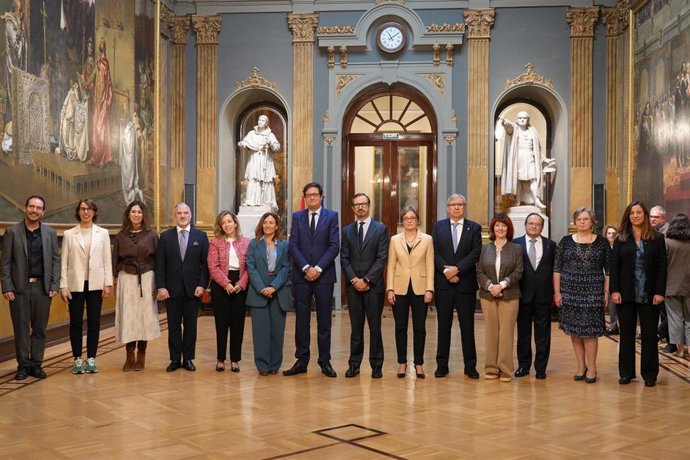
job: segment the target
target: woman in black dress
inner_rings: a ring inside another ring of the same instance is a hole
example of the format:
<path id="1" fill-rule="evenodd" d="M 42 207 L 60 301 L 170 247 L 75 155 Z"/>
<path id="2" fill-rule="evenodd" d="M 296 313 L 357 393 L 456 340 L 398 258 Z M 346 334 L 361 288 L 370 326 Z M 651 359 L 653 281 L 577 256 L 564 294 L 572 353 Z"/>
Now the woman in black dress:
<path id="1" fill-rule="evenodd" d="M 608 301 L 608 269 L 609 245 L 605 238 L 592 232 L 595 222 L 593 209 L 582 207 L 575 211 L 573 218 L 577 231 L 574 235 L 568 235 L 562 238 L 558 245 L 554 265 L 554 303 L 560 308 L 559 327 L 571 338 L 577 361 L 577 373 L 573 378 L 578 381 L 584 380 L 588 383 L 596 383 L 597 376 L 596 361 L 598 346 L 598 338 L 604 334 L 605 328 L 604 311 Z"/>

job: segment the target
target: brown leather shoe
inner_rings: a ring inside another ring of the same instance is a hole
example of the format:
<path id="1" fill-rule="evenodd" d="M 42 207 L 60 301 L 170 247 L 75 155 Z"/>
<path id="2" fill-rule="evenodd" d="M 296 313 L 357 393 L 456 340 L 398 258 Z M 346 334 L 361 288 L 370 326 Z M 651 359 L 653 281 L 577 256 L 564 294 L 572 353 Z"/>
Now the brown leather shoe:
<path id="1" fill-rule="evenodd" d="M 134 371 L 141 371 L 145 369 L 145 362 L 147 343 L 146 341 L 139 341 L 138 344 L 138 348 L 137 352 L 136 361 L 133 368 Z"/>
<path id="2" fill-rule="evenodd" d="M 134 371 L 135 361 L 134 351 L 136 347 L 136 342 L 131 342 L 126 344 L 126 360 L 123 366 L 122 370 L 125 372 Z"/>

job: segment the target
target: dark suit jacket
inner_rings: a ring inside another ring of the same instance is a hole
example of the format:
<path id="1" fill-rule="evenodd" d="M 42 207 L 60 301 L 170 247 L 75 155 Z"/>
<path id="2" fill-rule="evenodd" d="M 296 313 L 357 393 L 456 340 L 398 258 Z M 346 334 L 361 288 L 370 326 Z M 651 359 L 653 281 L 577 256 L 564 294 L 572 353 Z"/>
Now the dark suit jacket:
<path id="1" fill-rule="evenodd" d="M 372 219 L 361 248 L 358 239 L 358 225 L 356 221 L 344 227 L 342 232 L 341 259 L 341 264 L 345 279 L 344 283 L 349 286 L 351 280 L 355 278 L 367 278 L 370 283 L 370 289 L 382 294 L 385 290 L 385 285 L 382 274 L 387 260 L 389 243 L 387 227 L 376 220 Z"/>
<path id="2" fill-rule="evenodd" d="M 209 281 L 209 275 L 207 263 L 209 247 L 209 241 L 206 233 L 192 227 L 189 234 L 184 262 L 182 261 L 176 228 L 169 229 L 161 233 L 157 248 L 155 277 L 157 288 L 166 288 L 171 298 L 185 297 L 190 298 L 194 297 L 194 292 L 197 286 L 207 288 Z"/>
<path id="3" fill-rule="evenodd" d="M 293 213 L 292 226 L 289 241 L 290 252 L 292 259 L 292 273 L 291 278 L 294 283 L 306 283 L 302 269 L 305 266 L 319 266 L 322 270 L 321 276 L 317 279 L 315 283 L 336 283 L 335 259 L 339 252 L 340 243 L 338 216 L 337 212 L 322 207 L 317 226 L 313 236 L 310 231 L 309 226 L 310 213 L 308 209 Z"/>
<path id="4" fill-rule="evenodd" d="M 553 268 L 555 255 L 557 244 L 549 238 L 541 237 L 543 250 L 542 256 L 536 270 L 533 268 L 528 256 L 528 248 L 526 235 L 513 239 L 513 242 L 520 245 L 522 249 L 523 263 L 523 274 L 520 281 L 521 297 L 521 302 L 524 303 L 535 301 L 541 303 L 548 303 L 552 302 L 554 292 L 553 285 Z"/>
<path id="5" fill-rule="evenodd" d="M 28 276 L 28 258 L 27 245 L 24 220 L 6 229 L 3 241 L 2 257 L 0 261 L 0 281 L 3 293 L 12 291 L 20 294 L 29 289 Z M 47 296 L 50 291 L 59 291 L 59 285 L 61 270 L 61 263 L 58 249 L 57 234 L 50 226 L 40 223 L 43 254 L 43 287 Z"/>
<path id="6" fill-rule="evenodd" d="M 450 219 L 447 218 L 437 222 L 433 227 L 432 234 L 434 249 L 435 277 L 435 290 L 454 289 L 460 292 L 473 293 L 477 291 L 476 264 L 480 256 L 482 245 L 480 225 L 466 218 L 464 220 L 464 224 L 457 250 L 453 251 Z M 456 266 L 459 270 L 459 282 L 455 284 L 450 283 L 446 278 L 443 272 L 445 266 Z"/>
<path id="7" fill-rule="evenodd" d="M 246 262 L 250 282 L 247 294 L 246 304 L 255 307 L 266 307 L 270 299 L 258 292 L 267 287 L 273 287 L 277 290 L 275 295 L 282 310 L 289 311 L 292 307 L 291 282 L 289 278 L 290 268 L 290 262 L 289 245 L 287 241 L 278 241 L 276 246 L 277 254 L 275 272 L 275 277 L 271 280 L 269 276 L 266 244 L 264 240 L 252 239 L 249 245 Z"/>
<path id="8" fill-rule="evenodd" d="M 636 255 L 636 244 L 634 238 L 630 236 L 625 243 L 616 238 L 610 256 L 610 277 L 609 292 L 620 292 L 622 302 L 635 302 L 634 286 L 635 282 L 634 271 Z M 651 304 L 654 295 L 665 296 L 666 282 L 666 249 L 664 237 L 661 233 L 655 232 L 655 237 L 651 240 L 644 242 L 644 256 L 646 280 L 646 290 L 649 296 L 645 303 Z"/>

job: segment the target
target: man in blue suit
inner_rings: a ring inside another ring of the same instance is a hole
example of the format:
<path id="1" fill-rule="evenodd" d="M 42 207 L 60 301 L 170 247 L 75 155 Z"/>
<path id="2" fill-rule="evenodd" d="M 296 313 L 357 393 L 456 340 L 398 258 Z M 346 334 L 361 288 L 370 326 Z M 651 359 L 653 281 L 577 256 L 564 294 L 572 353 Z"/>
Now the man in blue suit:
<path id="1" fill-rule="evenodd" d="M 292 261 L 291 279 L 295 287 L 295 302 L 296 318 L 295 337 L 297 362 L 282 374 L 288 376 L 306 373 L 310 357 L 310 299 L 314 295 L 316 305 L 319 355 L 318 360 L 322 373 L 329 377 L 337 376 L 331 364 L 330 346 L 331 342 L 331 314 L 334 285 L 336 281 L 335 259 L 339 252 L 339 226 L 337 213 L 322 207 L 323 188 L 320 184 L 313 182 L 304 186 L 303 193 L 307 209 L 293 213 L 289 244 Z"/>
<path id="2" fill-rule="evenodd" d="M 358 193 L 353 197 L 352 204 L 356 220 L 342 229 L 341 262 L 344 281 L 347 287 L 348 308 L 351 326 L 349 367 L 345 374 L 345 378 L 351 378 L 359 374 L 364 352 L 364 328 L 365 316 L 368 323 L 370 340 L 369 351 L 369 361 L 372 368 L 372 378 L 381 378 L 384 354 L 381 330 L 381 318 L 383 309 L 385 285 L 382 274 L 387 260 L 389 243 L 387 227 L 369 216 L 370 200 L 366 194 Z"/>
<path id="3" fill-rule="evenodd" d="M 531 346 L 532 326 L 534 322 L 534 336 L 536 351 L 534 358 L 534 364 L 537 379 L 545 379 L 550 350 L 551 332 L 551 308 L 553 301 L 553 271 L 556 243 L 550 239 L 540 236 L 544 226 L 544 218 L 539 213 L 530 213 L 526 218 L 525 223 L 526 235 L 517 238 L 512 241 L 522 247 L 524 271 L 520 282 L 521 296 L 517 320 L 517 331 L 518 335 L 517 344 L 518 368 L 515 373 L 515 377 L 522 377 L 529 374 L 533 356 Z"/>
<path id="4" fill-rule="evenodd" d="M 471 379 L 478 379 L 479 375 L 476 369 L 477 360 L 474 330 L 474 314 L 476 306 L 476 292 L 478 288 L 475 267 L 480 255 L 482 243 L 481 238 L 481 225 L 463 217 L 467 201 L 463 195 L 453 194 L 446 200 L 449 218 L 438 221 L 434 226 L 432 232 L 434 251 L 436 301 L 438 329 L 437 360 L 437 368 L 434 375 L 439 379 L 449 374 L 448 365 L 453 314 L 456 310 L 460 327 L 464 366 L 464 374 Z"/>
<path id="5" fill-rule="evenodd" d="M 175 208 L 176 228 L 169 229 L 161 233 L 156 253 L 156 265 L 155 276 L 158 289 L 158 300 L 165 300 L 168 318 L 169 334 L 168 343 L 171 362 L 166 369 L 167 372 L 173 372 L 181 367 L 188 371 L 196 371 L 194 363 L 197 327 L 197 313 L 201 296 L 209 282 L 209 276 L 207 262 L 209 243 L 206 233 L 191 227 L 191 209 L 184 203 L 179 203 Z"/>

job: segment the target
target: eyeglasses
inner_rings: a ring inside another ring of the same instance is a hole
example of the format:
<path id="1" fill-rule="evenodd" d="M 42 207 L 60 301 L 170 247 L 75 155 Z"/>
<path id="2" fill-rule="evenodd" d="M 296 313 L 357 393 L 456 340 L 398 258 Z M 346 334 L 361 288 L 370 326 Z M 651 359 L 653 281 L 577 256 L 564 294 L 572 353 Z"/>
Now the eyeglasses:
<path id="1" fill-rule="evenodd" d="M 352 204 L 353 208 L 364 208 L 368 206 L 370 204 L 365 202 L 363 203 L 354 203 Z"/>
<path id="2" fill-rule="evenodd" d="M 318 193 L 306 193 L 304 196 L 307 198 L 315 198 L 320 196 L 320 194 Z"/>
<path id="3" fill-rule="evenodd" d="M 84 212 L 89 212 L 93 211 L 93 209 L 89 207 L 81 207 L 80 206 L 79 211 Z"/>
<path id="4" fill-rule="evenodd" d="M 411 217 L 403 217 L 402 220 L 405 221 L 416 221 L 417 219 L 417 217 L 413 216 Z"/>
<path id="5" fill-rule="evenodd" d="M 660 219 L 663 217 L 661 216 L 653 216 L 651 214 L 649 218 L 652 219 Z"/>

